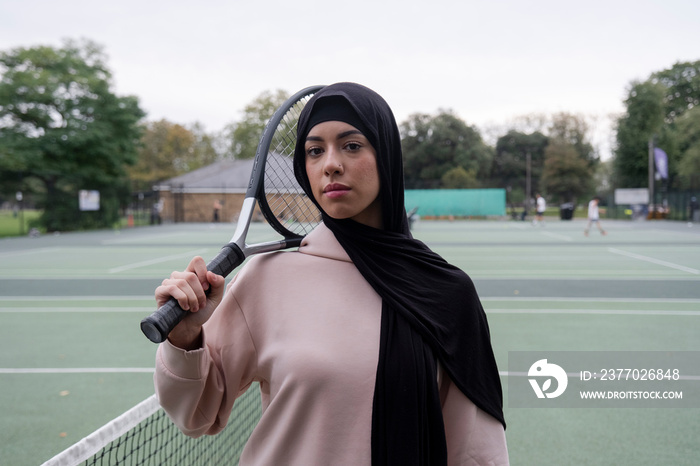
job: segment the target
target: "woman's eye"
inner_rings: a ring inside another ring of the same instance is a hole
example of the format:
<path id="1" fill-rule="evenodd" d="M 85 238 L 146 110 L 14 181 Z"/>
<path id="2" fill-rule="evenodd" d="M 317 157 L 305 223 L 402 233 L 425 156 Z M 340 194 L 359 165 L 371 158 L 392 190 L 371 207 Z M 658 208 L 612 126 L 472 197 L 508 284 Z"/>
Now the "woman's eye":
<path id="1" fill-rule="evenodd" d="M 359 150 L 362 146 L 358 143 L 352 142 L 346 144 L 346 149 L 351 151 L 355 151 Z"/>
<path id="2" fill-rule="evenodd" d="M 307 156 L 314 157 L 319 156 L 322 152 L 322 150 L 318 147 L 311 147 L 306 150 L 306 152 Z"/>

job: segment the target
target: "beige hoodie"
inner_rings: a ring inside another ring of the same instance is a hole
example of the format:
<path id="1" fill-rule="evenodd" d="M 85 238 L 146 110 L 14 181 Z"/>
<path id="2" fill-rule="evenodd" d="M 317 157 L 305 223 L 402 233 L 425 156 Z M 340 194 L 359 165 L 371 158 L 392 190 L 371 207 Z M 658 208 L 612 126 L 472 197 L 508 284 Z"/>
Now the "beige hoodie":
<path id="1" fill-rule="evenodd" d="M 159 346 L 156 358 L 155 388 L 161 405 L 181 430 L 192 437 L 219 433 L 226 424 L 234 402 L 254 381 L 261 385 L 262 416 L 241 454 L 241 465 L 369 465 L 371 461 L 371 427 L 374 384 L 379 351 L 381 299 L 360 274 L 334 236 L 323 224 L 304 239 L 299 251 L 275 252 L 254 257 L 233 279 L 223 301 L 204 328 L 204 348 L 186 353 L 166 342 Z M 438 374 L 450 465 L 508 465 L 508 457 L 503 427 L 497 420 L 479 409 L 456 388 L 442 370 Z"/>

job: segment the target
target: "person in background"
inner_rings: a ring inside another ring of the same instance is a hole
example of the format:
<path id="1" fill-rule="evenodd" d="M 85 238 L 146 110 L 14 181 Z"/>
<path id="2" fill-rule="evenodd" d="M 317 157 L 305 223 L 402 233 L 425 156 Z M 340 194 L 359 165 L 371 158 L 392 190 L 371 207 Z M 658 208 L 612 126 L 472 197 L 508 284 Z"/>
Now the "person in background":
<path id="1" fill-rule="evenodd" d="M 222 205 L 219 199 L 215 199 L 214 203 L 213 204 L 213 222 L 217 224 L 220 220 L 220 214 L 222 207 Z"/>
<path id="2" fill-rule="evenodd" d="M 546 209 L 546 202 L 544 198 L 538 193 L 536 195 L 536 213 L 535 218 L 533 221 L 533 225 L 539 224 L 544 225 L 543 216 Z"/>
<path id="3" fill-rule="evenodd" d="M 598 204 L 599 204 L 600 198 L 596 196 L 589 202 L 588 207 L 588 222 L 586 227 L 584 231 L 584 235 L 587 236 L 592 225 L 595 223 L 602 236 L 607 234 L 600 224 Z"/>

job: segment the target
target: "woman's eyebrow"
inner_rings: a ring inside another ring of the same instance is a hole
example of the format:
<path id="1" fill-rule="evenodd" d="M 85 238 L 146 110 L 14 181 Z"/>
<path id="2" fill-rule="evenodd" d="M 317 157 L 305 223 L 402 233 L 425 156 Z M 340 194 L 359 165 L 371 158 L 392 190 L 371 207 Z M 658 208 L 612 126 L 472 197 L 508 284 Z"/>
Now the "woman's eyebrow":
<path id="1" fill-rule="evenodd" d="M 354 129 L 350 130 L 339 133 L 336 137 L 336 139 L 342 139 L 351 135 L 362 135 L 364 136 L 362 132 L 358 130 Z M 324 140 L 322 137 L 310 135 L 306 137 L 306 141 L 316 141 L 320 142 Z"/>
<path id="2" fill-rule="evenodd" d="M 360 131 L 355 129 L 351 130 L 350 130 L 340 133 L 337 135 L 337 139 L 342 139 L 348 136 L 353 135 L 362 135 L 364 134 Z"/>

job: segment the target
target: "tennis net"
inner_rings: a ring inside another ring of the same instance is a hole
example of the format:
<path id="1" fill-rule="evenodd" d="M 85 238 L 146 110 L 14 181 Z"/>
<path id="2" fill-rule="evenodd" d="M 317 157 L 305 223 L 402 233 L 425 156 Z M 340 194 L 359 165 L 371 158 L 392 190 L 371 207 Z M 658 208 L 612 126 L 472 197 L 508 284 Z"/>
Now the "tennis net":
<path id="1" fill-rule="evenodd" d="M 108 465 L 200 465 L 237 464 L 242 450 L 261 414 L 259 390 L 253 385 L 236 402 L 227 427 L 217 435 L 193 439 L 183 435 L 170 420 L 159 405 L 154 394 L 131 409 L 43 464 L 43 466 Z"/>

